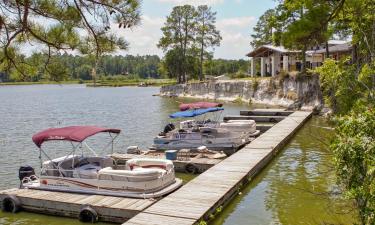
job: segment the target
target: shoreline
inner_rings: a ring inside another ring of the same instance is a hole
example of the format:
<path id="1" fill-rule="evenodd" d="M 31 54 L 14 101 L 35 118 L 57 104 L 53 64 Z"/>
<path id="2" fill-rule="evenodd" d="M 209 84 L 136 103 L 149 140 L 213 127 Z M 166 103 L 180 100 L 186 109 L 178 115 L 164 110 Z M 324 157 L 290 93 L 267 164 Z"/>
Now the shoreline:
<path id="1" fill-rule="evenodd" d="M 90 81 L 83 81 L 75 80 L 56 82 L 52 81 L 48 81 L 26 82 L 0 82 L 0 86 L 15 86 L 36 85 L 60 85 L 79 84 L 86 85 L 86 87 L 116 87 L 133 86 L 147 87 L 149 86 L 158 87 L 166 85 L 174 85 L 175 83 L 174 81 L 161 79 L 160 82 L 156 79 L 152 80 L 142 80 L 134 82 L 135 81 L 128 81 L 130 82 L 122 81 L 98 81 L 95 86 L 94 85 L 93 81 L 89 80 Z"/>

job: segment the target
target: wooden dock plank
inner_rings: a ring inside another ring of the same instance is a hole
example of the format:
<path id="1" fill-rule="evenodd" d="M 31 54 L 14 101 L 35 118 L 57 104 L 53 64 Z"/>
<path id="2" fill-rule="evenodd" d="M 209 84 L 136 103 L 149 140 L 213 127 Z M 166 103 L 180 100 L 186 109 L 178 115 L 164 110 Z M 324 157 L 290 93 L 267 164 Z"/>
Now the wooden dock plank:
<path id="1" fill-rule="evenodd" d="M 292 111 L 287 111 L 284 109 L 257 109 L 253 110 L 244 110 L 240 111 L 240 115 L 247 116 L 288 116 L 294 112 Z"/>
<path id="2" fill-rule="evenodd" d="M 238 190 L 242 183 L 245 183 L 262 169 L 286 143 L 296 131 L 311 115 L 311 112 L 295 112 L 286 117 L 280 117 L 280 122 L 273 126 L 257 138 L 242 149 L 209 169 L 185 185 L 175 192 L 154 204 L 124 224 L 130 225 L 149 224 L 195 224 L 201 220 L 207 218 L 216 208 L 229 202 Z M 158 222 L 153 223 L 152 220 L 157 218 Z M 249 115 L 245 118 L 251 118 Z"/>
<path id="3" fill-rule="evenodd" d="M 233 120 L 253 120 L 256 122 L 269 122 L 274 123 L 279 122 L 286 118 L 285 116 L 242 116 L 232 115 L 228 115 L 223 118 L 224 121 Z"/>
<path id="4" fill-rule="evenodd" d="M 130 221 L 127 222 L 128 225 L 146 225 L 144 224 L 151 225 L 189 225 L 194 224 L 195 220 L 184 218 L 169 217 L 169 216 L 158 215 L 146 213 L 140 213 L 134 218 Z"/>
<path id="5" fill-rule="evenodd" d="M 28 189 L 11 189 L 0 191 L 0 202 L 7 195 L 14 195 L 20 200 L 23 208 L 26 211 L 77 218 L 81 207 L 86 204 L 94 208 L 98 214 L 101 221 L 110 222 L 122 223 L 132 217 L 141 212 L 148 207 L 155 203 L 155 200 L 147 199 L 139 199 L 119 197 L 110 196 L 92 195 L 48 191 Z"/>

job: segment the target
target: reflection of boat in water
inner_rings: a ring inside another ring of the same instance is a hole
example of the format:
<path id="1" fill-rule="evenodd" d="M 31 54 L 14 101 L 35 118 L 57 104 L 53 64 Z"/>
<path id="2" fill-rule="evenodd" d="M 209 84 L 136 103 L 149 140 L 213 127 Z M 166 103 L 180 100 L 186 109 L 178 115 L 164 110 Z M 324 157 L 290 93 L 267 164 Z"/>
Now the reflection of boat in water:
<path id="1" fill-rule="evenodd" d="M 118 129 L 111 129 L 89 126 L 73 126 L 69 127 L 48 129 L 33 136 L 33 140 L 40 150 L 40 156 L 45 155 L 48 160 L 44 162 L 41 161 L 41 173 L 39 177 L 35 176 L 31 167 L 20 167 L 21 188 L 27 188 L 78 193 L 95 194 L 141 198 L 151 198 L 163 196 L 173 191 L 182 185 L 182 181 L 175 178 L 174 167 L 172 162 L 168 160 L 158 159 L 150 159 L 146 158 L 129 160 L 126 164 L 124 169 L 116 169 L 112 158 L 97 156 L 93 149 L 88 146 L 85 139 L 98 133 L 105 132 L 109 133 L 111 137 L 112 150 L 113 152 L 113 142 L 120 132 Z M 50 158 L 41 147 L 45 141 L 59 140 L 70 141 L 73 147 L 72 151 L 69 155 L 53 159 Z M 83 154 L 84 146 L 95 156 L 87 156 Z M 78 149 L 83 151 L 81 155 L 76 154 Z"/>
<path id="2" fill-rule="evenodd" d="M 152 146 L 153 149 L 164 150 L 195 149 L 203 145 L 212 150 L 224 151 L 227 154 L 232 154 L 238 149 L 252 140 L 254 136 L 258 135 L 260 133 L 256 129 L 255 121 L 250 120 L 248 121 L 231 121 L 223 123 L 217 121 L 218 119 L 213 121 L 209 120 L 188 120 L 180 122 L 180 127 L 176 128 L 173 124 L 168 124 L 163 131 L 158 136 L 154 138 L 154 143 Z M 177 112 L 170 115 L 170 118 L 185 118 L 194 117 L 212 112 L 222 112 L 223 108 L 216 107 L 212 108 L 203 108 Z"/>

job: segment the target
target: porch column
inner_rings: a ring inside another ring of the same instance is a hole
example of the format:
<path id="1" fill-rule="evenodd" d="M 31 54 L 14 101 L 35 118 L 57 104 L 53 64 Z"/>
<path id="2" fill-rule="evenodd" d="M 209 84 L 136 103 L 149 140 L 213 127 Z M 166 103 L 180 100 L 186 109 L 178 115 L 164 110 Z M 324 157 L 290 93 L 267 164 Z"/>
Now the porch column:
<path id="1" fill-rule="evenodd" d="M 261 57 L 261 76 L 264 77 L 265 75 L 265 58 L 263 57 Z"/>
<path id="2" fill-rule="evenodd" d="M 276 68 L 277 70 L 276 66 L 277 66 L 276 60 L 277 56 L 276 57 L 274 53 L 271 57 L 272 62 L 270 63 L 272 63 L 271 66 L 272 64 L 271 73 L 272 77 L 276 76 Z"/>
<path id="3" fill-rule="evenodd" d="M 256 76 L 256 70 L 255 59 L 253 56 L 251 59 L 251 69 L 250 74 L 252 77 Z"/>
<path id="4" fill-rule="evenodd" d="M 284 55 L 283 58 L 283 69 L 285 72 L 289 72 L 289 65 L 288 67 L 289 63 L 289 60 L 287 55 Z"/>

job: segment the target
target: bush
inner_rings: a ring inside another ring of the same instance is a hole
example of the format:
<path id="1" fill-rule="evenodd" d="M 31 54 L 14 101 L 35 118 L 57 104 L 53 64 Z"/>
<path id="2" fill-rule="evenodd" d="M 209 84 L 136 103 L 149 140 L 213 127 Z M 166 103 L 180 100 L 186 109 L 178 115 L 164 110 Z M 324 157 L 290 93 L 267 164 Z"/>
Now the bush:
<path id="1" fill-rule="evenodd" d="M 345 195 L 349 198 L 354 199 L 359 210 L 360 218 L 362 224 L 375 224 L 375 139 L 375 110 L 369 108 L 357 113 L 352 113 L 337 119 L 336 135 L 330 147 L 334 154 L 334 162 L 339 183 L 345 188 Z"/>

